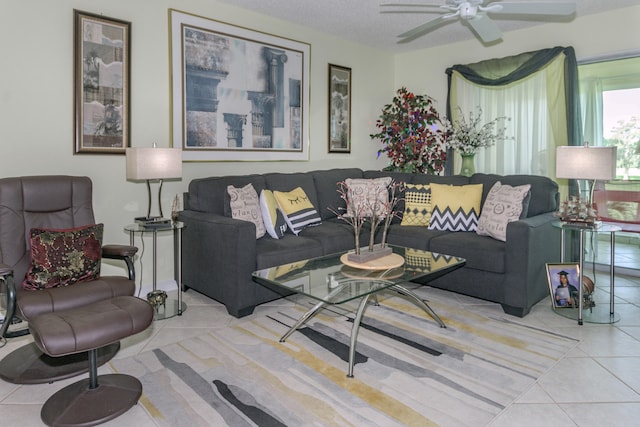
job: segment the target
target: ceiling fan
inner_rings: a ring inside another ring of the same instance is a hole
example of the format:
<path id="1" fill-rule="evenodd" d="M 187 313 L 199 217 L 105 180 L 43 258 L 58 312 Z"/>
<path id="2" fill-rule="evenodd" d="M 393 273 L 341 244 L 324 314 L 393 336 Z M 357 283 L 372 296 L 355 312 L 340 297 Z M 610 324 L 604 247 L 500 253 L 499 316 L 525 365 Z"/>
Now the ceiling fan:
<path id="1" fill-rule="evenodd" d="M 441 26 L 451 22 L 456 18 L 460 18 L 469 25 L 479 38 L 485 43 L 489 43 L 501 39 L 502 33 L 496 24 L 488 15 L 514 15 L 541 16 L 570 16 L 576 12 L 576 6 L 574 2 L 498 2 L 490 3 L 484 6 L 485 0 L 447 0 L 445 4 L 403 3 L 381 3 L 381 13 L 443 13 L 439 17 L 399 35 L 399 43 L 406 43 L 416 39 Z M 442 10 L 429 10 L 429 8 L 437 8 Z"/>

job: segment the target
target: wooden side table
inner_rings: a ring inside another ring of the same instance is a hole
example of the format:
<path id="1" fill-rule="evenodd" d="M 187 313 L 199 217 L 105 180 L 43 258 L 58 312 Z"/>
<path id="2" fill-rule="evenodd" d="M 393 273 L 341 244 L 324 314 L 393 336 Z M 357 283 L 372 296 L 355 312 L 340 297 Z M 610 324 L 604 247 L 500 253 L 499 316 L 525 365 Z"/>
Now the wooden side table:
<path id="1" fill-rule="evenodd" d="M 167 298 L 164 304 L 155 306 L 155 310 L 154 319 L 158 320 L 180 315 L 187 309 L 186 304 L 182 299 L 183 286 L 182 281 L 182 258 L 181 260 L 182 230 L 184 227 L 184 223 L 177 221 L 172 223 L 146 225 L 138 223 L 127 225 L 124 229 L 129 233 L 130 239 L 130 244 L 134 245 L 134 239 L 136 232 L 141 235 L 148 234 L 152 234 L 153 267 L 152 284 L 153 293 L 157 292 L 157 237 L 158 233 L 168 231 L 173 231 L 174 267 L 174 275 L 178 288 L 178 299 Z"/>

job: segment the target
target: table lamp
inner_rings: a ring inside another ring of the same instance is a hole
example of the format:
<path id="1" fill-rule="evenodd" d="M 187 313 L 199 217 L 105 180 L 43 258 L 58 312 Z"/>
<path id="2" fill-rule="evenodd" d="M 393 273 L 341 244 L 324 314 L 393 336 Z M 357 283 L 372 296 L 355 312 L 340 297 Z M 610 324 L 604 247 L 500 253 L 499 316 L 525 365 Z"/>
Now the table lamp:
<path id="1" fill-rule="evenodd" d="M 556 158 L 556 178 L 562 178 L 592 181 L 589 196 L 588 203 L 591 205 L 593 201 L 593 193 L 596 180 L 610 180 L 616 178 L 617 147 L 590 147 L 587 142 L 584 146 L 561 146 L 557 147 Z"/>
<path id="2" fill-rule="evenodd" d="M 146 222 L 169 221 L 163 217 L 161 202 L 161 195 L 163 180 L 166 179 L 182 178 L 182 150 L 178 148 L 157 148 L 154 142 L 154 146 L 150 148 L 126 148 L 126 176 L 127 180 L 138 181 L 145 180 L 147 185 L 148 201 L 147 217 L 137 218 L 135 221 Z M 151 181 L 159 181 L 158 196 L 158 202 L 159 216 L 151 217 Z"/>

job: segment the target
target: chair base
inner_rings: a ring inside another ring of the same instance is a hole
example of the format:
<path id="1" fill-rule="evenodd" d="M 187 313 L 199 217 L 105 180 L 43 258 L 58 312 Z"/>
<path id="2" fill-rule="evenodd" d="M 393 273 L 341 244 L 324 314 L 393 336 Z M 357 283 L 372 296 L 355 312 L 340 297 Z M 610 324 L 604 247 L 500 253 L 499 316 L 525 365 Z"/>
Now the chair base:
<path id="1" fill-rule="evenodd" d="M 46 401 L 41 411 L 41 418 L 44 423 L 50 426 L 92 426 L 103 423 L 117 417 L 127 411 L 137 403 L 142 393 L 142 385 L 137 378 L 122 374 L 109 374 L 96 377 L 99 383 L 96 388 L 90 390 L 90 379 L 85 379 L 69 385 L 57 392 Z"/>
<path id="2" fill-rule="evenodd" d="M 88 356 L 86 352 L 59 357 L 52 357 L 43 353 L 33 342 L 15 350 L 3 358 L 0 362 L 0 378 L 8 382 L 16 384 L 37 384 L 48 383 L 72 377 L 89 371 Z M 120 349 L 120 342 L 112 344 L 97 350 L 97 365 L 101 366 L 113 358 Z"/>

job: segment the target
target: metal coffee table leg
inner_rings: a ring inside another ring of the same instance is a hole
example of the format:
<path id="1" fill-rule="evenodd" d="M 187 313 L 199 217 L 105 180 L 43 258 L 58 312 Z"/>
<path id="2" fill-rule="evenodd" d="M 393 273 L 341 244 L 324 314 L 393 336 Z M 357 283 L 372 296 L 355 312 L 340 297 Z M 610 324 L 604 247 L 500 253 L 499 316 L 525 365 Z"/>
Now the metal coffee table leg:
<path id="1" fill-rule="evenodd" d="M 360 326 L 361 321 L 365 310 L 369 300 L 372 294 L 368 294 L 363 297 L 360 303 L 351 331 L 350 343 L 349 352 L 349 364 L 347 377 L 353 378 L 353 372 L 355 357 L 355 352 L 358 334 Z"/>
<path id="2" fill-rule="evenodd" d="M 417 295 L 413 292 L 400 285 L 395 285 L 389 288 L 412 299 L 416 304 L 422 308 L 439 324 L 441 328 L 446 328 L 445 324 L 428 304 Z"/>
<path id="3" fill-rule="evenodd" d="M 283 342 L 295 331 L 318 313 L 327 303 L 322 302 L 318 302 L 315 306 L 305 313 L 303 315 L 278 341 Z"/>

